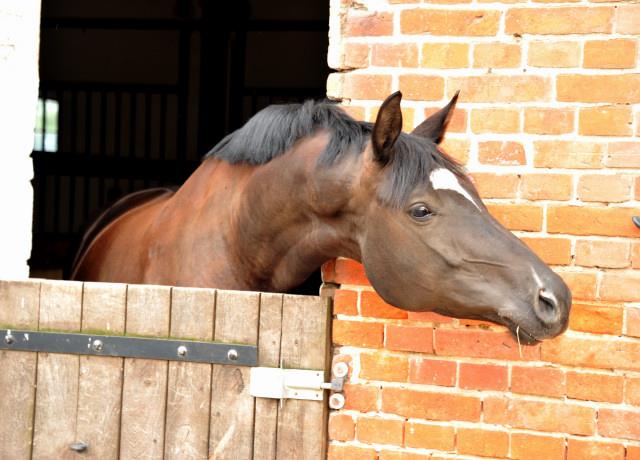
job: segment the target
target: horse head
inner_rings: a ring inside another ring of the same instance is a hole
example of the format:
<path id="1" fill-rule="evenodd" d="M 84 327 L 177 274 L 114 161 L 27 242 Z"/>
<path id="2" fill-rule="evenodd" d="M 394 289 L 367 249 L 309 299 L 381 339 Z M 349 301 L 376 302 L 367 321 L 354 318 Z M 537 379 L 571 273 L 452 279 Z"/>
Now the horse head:
<path id="1" fill-rule="evenodd" d="M 388 97 L 381 106 L 371 132 L 371 140 L 364 152 L 358 202 L 362 208 L 363 230 L 359 240 L 361 260 L 374 289 L 390 304 L 412 311 L 432 311 L 451 316 L 491 320 L 504 325 L 525 342 L 533 342 L 558 335 L 566 329 L 571 303 L 571 294 L 564 281 L 517 238 L 490 215 L 472 182 L 459 165 L 439 151 L 438 145 L 442 139 L 456 103 L 457 94 L 448 105 L 427 119 L 410 134 L 402 133 L 401 94 L 397 92 Z"/>

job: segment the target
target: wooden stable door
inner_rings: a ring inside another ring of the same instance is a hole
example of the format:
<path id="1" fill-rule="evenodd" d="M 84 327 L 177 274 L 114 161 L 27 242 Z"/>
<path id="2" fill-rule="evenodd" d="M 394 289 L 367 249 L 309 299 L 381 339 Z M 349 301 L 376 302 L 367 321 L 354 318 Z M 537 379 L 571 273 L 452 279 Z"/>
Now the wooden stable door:
<path id="1" fill-rule="evenodd" d="M 238 365 L 23 351 L 0 349 L 0 412 L 5 419 L 0 425 L 0 459 L 137 459 L 324 459 L 326 448 L 326 401 L 264 399 L 249 395 L 250 368 Z M 15 331 L 59 331 L 107 336 L 175 338 L 257 346 L 258 366 L 324 370 L 328 368 L 329 350 L 327 335 L 329 309 L 326 300 L 314 297 L 154 286 L 29 280 L 21 282 L 0 281 L 0 327 L 3 331 L 2 343 L 28 339 L 24 334 L 14 339 Z"/>

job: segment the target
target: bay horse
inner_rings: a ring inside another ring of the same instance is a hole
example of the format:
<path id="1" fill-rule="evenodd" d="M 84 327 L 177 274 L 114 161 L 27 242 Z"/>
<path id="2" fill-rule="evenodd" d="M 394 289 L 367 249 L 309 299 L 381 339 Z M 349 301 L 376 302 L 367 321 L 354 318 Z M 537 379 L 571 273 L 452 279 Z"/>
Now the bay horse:
<path id="1" fill-rule="evenodd" d="M 557 335 L 566 330 L 572 294 L 559 276 L 490 215 L 462 167 L 438 149 L 458 97 L 421 123 L 412 133 L 402 133 L 401 92 L 396 92 L 383 101 L 374 124 L 356 121 L 333 103 L 309 101 L 301 104 L 271 106 L 260 111 L 241 128 L 226 137 L 206 155 L 200 166 L 178 190 L 154 189 L 127 196 L 105 213 L 90 229 L 74 264 L 72 279 L 230 289 L 285 292 L 299 284 L 326 261 L 340 256 L 361 262 L 374 289 L 389 304 L 411 311 L 435 311 L 449 316 L 484 319 L 505 325 L 527 344 Z"/>

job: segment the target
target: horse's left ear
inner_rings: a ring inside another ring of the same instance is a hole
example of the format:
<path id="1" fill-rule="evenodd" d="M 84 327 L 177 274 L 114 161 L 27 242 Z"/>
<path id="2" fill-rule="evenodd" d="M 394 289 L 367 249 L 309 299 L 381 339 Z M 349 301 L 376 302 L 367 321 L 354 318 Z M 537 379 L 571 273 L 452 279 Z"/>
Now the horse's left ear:
<path id="1" fill-rule="evenodd" d="M 442 140 L 449 122 L 453 114 L 453 110 L 455 107 L 459 94 L 459 90 L 447 105 L 424 121 L 412 131 L 412 134 L 418 136 L 432 140 L 434 143 L 439 144 Z"/>
<path id="2" fill-rule="evenodd" d="M 402 130 L 402 115 L 400 105 L 402 95 L 399 90 L 386 98 L 380 107 L 373 129 L 371 137 L 374 156 L 376 160 L 383 165 L 387 164 L 391 157 L 393 151 L 393 147 Z"/>

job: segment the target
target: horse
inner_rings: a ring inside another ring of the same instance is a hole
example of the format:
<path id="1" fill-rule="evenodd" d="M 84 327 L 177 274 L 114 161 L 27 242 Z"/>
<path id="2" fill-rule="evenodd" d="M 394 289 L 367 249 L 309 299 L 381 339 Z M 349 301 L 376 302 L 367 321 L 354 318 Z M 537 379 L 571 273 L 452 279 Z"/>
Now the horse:
<path id="1" fill-rule="evenodd" d="M 272 105 L 255 114 L 244 126 L 222 139 L 203 159 L 199 167 L 178 190 L 154 189 L 127 196 L 100 217 L 85 236 L 71 279 L 262 291 L 285 292 L 299 284 L 326 261 L 343 256 L 361 262 L 373 288 L 387 303 L 409 311 L 433 311 L 454 317 L 481 319 L 504 325 L 527 344 L 556 336 L 566 330 L 572 297 L 566 283 L 525 245 L 491 216 L 463 167 L 439 149 L 459 95 L 409 133 L 402 133 L 401 92 L 394 92 L 380 105 L 375 123 L 356 121 L 334 103 L 308 101 L 302 104 Z"/>

